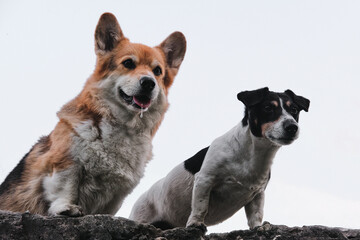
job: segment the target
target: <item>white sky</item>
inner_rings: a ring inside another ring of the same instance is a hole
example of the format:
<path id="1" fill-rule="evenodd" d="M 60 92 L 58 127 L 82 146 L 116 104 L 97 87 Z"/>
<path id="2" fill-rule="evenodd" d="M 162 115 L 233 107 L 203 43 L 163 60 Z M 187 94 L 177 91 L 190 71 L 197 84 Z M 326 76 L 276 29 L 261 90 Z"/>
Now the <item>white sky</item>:
<path id="1" fill-rule="evenodd" d="M 40 136 L 49 134 L 57 122 L 56 113 L 62 105 L 77 95 L 94 69 L 95 61 L 93 33 L 98 19 L 103 12 L 109 11 L 116 15 L 124 33 L 132 42 L 139 42 L 152 46 L 157 45 L 171 33 L 178 30 L 184 33 L 188 42 L 187 54 L 169 95 L 170 108 L 154 140 L 154 157 L 146 169 L 145 176 L 117 214 L 124 217 L 128 216 L 135 200 L 157 180 L 163 177 L 176 165 L 191 156 L 239 122 L 243 115 L 243 105 L 235 99 L 238 92 L 268 86 L 271 90 L 280 91 L 288 89 L 311 100 L 310 111 L 300 115 L 301 136 L 293 145 L 283 147 L 276 156 L 272 170 L 272 178 L 266 191 L 265 220 L 275 224 L 296 225 L 323 225 L 359 228 L 360 206 L 360 131 L 357 125 L 360 118 L 360 26 L 360 1 L 305 0 L 291 1 L 178 1 L 174 3 L 167 1 L 39 1 L 22 1 L 0 0 L 0 176 L 1 182 Z M 209 228 L 209 232 L 221 232 L 247 228 L 245 213 L 241 210 L 230 219 L 219 225 Z"/>

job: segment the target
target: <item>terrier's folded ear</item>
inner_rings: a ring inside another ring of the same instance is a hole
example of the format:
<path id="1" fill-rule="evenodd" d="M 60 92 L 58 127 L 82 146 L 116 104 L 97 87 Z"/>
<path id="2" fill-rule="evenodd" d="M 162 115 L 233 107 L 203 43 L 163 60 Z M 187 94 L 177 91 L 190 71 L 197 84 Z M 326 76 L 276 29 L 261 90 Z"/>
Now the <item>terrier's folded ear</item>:
<path id="1" fill-rule="evenodd" d="M 303 111 L 308 112 L 309 107 L 310 103 L 310 100 L 301 96 L 296 95 L 294 92 L 288 89 L 285 92 L 293 101 L 296 104 L 300 107 L 300 110 L 305 110 Z"/>
<path id="2" fill-rule="evenodd" d="M 258 103 L 260 103 L 269 91 L 269 89 L 270 88 L 267 87 L 263 88 L 251 91 L 244 91 L 237 94 L 237 97 L 239 101 L 243 102 L 246 107 L 250 107 L 255 105 Z"/>

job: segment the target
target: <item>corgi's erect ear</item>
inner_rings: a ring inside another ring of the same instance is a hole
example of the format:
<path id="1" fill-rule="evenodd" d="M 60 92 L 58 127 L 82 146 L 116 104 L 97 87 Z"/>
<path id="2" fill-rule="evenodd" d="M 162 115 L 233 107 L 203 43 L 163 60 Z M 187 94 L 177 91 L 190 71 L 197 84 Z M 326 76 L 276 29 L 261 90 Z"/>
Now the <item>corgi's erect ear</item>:
<path id="1" fill-rule="evenodd" d="M 184 57 L 186 50 L 186 40 L 184 35 L 180 32 L 174 32 L 163 41 L 158 47 L 164 52 L 168 66 L 168 67 L 174 71 L 175 71 L 174 74 L 176 74 L 184 58 Z"/>
<path id="2" fill-rule="evenodd" d="M 103 14 L 102 14 L 98 22 L 95 32 L 95 50 L 96 54 L 103 55 L 108 52 L 115 48 L 118 43 L 119 43 L 120 39 L 124 37 L 121 29 L 116 18 L 113 14 L 109 13 L 105 13 Z"/>

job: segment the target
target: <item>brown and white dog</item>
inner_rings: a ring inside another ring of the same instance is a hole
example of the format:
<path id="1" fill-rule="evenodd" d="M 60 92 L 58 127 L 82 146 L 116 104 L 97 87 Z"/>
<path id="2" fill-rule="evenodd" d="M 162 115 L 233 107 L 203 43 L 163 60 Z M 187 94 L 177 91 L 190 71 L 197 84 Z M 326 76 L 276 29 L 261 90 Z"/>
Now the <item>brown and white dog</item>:
<path id="1" fill-rule="evenodd" d="M 121 206 L 124 199 L 135 187 L 143 175 L 146 164 L 152 157 L 152 140 L 161 122 L 168 107 L 167 95 L 184 57 L 186 49 L 186 40 L 182 33 L 174 32 L 158 46 L 152 48 L 144 45 L 131 43 L 124 35 L 114 15 L 105 12 L 100 18 L 95 33 L 95 50 L 97 58 L 95 71 L 90 77 L 79 95 L 62 107 L 58 113 L 59 121 L 50 135 L 42 137 L 25 156 L 7 177 L 0 187 L 0 209 L 21 212 L 25 211 L 45 215 L 64 215 L 75 216 L 98 213 L 115 214 Z"/>

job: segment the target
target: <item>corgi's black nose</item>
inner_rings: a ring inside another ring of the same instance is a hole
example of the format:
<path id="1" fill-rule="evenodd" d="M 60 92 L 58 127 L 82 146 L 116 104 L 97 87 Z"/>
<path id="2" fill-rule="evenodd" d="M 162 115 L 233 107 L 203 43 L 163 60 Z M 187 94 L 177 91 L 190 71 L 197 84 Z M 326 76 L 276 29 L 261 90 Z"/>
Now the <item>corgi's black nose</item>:
<path id="1" fill-rule="evenodd" d="M 142 89 L 143 90 L 147 92 L 148 92 L 152 91 L 155 87 L 155 82 L 153 78 L 149 77 L 142 77 L 140 80 L 140 85 Z"/>
<path id="2" fill-rule="evenodd" d="M 284 123 L 284 128 L 286 132 L 290 135 L 295 135 L 298 130 L 298 126 L 291 121 L 287 121 L 285 122 Z"/>

